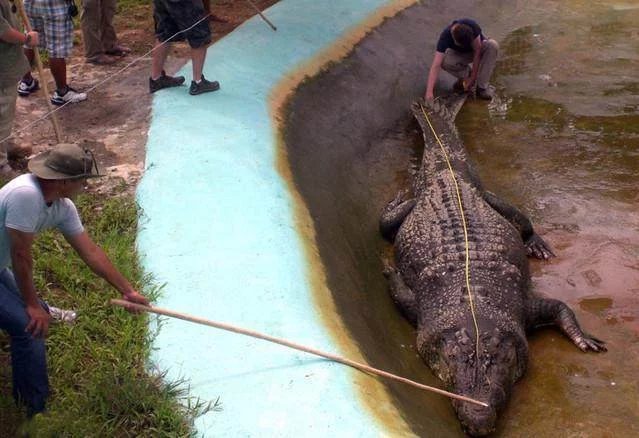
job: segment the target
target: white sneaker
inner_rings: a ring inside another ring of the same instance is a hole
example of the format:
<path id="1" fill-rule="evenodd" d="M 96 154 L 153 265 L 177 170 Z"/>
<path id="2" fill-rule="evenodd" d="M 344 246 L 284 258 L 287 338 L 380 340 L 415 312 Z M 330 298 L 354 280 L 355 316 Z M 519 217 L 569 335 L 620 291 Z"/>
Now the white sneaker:
<path id="1" fill-rule="evenodd" d="M 61 95 L 57 89 L 51 98 L 51 103 L 55 105 L 62 105 L 68 102 L 75 103 L 83 101 L 87 99 L 87 94 L 85 93 L 79 92 L 72 88 L 67 85 L 67 90 Z"/>
<path id="2" fill-rule="evenodd" d="M 48 306 L 50 315 L 53 321 L 58 322 L 63 322 L 68 324 L 72 324 L 76 321 L 77 316 L 76 312 L 72 310 L 66 310 L 51 306 Z"/>
<path id="3" fill-rule="evenodd" d="M 17 91 L 20 96 L 24 97 L 28 96 L 39 89 L 39 83 L 36 78 L 32 78 L 32 81 L 29 83 L 24 80 L 25 79 L 20 80 L 19 85 L 18 83 Z"/>

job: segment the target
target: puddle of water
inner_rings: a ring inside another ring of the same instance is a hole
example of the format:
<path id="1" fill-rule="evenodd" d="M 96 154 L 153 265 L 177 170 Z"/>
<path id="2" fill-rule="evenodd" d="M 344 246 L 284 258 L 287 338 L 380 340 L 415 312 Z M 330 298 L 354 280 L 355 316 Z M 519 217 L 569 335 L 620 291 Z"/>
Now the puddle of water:
<path id="1" fill-rule="evenodd" d="M 639 169 L 639 87 L 635 73 L 639 67 L 639 42 L 636 24 L 639 20 L 639 4 L 622 4 L 606 1 L 547 2 L 554 14 L 542 17 L 537 24 L 513 30 L 502 41 L 502 57 L 494 78 L 501 97 L 489 107 L 470 101 L 457 120 L 469 153 L 476 160 L 485 186 L 521 207 L 530 215 L 538 230 L 554 247 L 559 258 L 547 263 L 532 262 L 531 267 L 535 292 L 569 302 L 585 329 L 608 342 L 609 352 L 599 355 L 581 353 L 557 332 L 549 329 L 531 336 L 529 371 L 519 384 L 501 422 L 500 436 L 553 436 L 559 428 L 564 436 L 626 436 L 639 434 L 639 371 L 636 366 L 639 355 L 639 214 L 637 193 Z"/>
<path id="2" fill-rule="evenodd" d="M 548 263 L 531 262 L 534 288 L 538 293 L 565 300 L 573 307 L 585 329 L 608 342 L 608 354 L 583 354 L 555 330 L 545 330 L 531 336 L 529 371 L 518 385 L 498 427 L 500 436 L 555 436 L 560 429 L 565 436 L 623 436 L 639 432 L 638 390 L 639 328 L 626 309 L 638 309 L 639 254 L 636 176 L 639 170 L 639 132 L 628 124 L 635 123 L 634 108 L 639 108 L 635 71 L 639 65 L 639 49 L 631 38 L 635 31 L 633 11 L 618 13 L 611 2 L 586 0 L 516 1 L 516 11 L 506 8 L 480 13 L 496 15 L 499 24 L 489 31 L 502 42 L 502 55 L 495 79 L 501 99 L 488 106 L 483 102 L 468 102 L 457 121 L 469 154 L 477 163 L 484 185 L 529 213 L 539 232 L 551 243 L 559 257 Z M 377 226 L 379 212 L 394 195 L 396 185 L 405 186 L 410 178 L 405 162 L 420 163 L 419 150 L 410 159 L 410 144 L 415 141 L 414 135 L 392 133 L 371 143 L 355 150 L 359 143 L 348 143 L 363 125 L 358 116 L 348 122 L 348 132 L 339 130 L 342 120 L 312 125 L 314 135 L 308 136 L 304 129 L 289 133 L 287 140 L 297 147 L 287 151 L 315 224 L 319 245 L 336 305 L 365 356 L 376 366 L 434 386 L 440 385 L 414 351 L 414 332 L 393 307 L 381 271 L 380 255 L 388 255 L 389 247 L 380 241 Z M 449 401 L 389 383 L 388 388 L 400 412 L 418 436 L 459 436 L 461 432 Z M 312 120 L 320 101 L 311 84 L 308 89 L 310 108 L 296 107 L 294 114 L 301 121 Z M 326 90 L 338 89 L 349 80 L 332 71 L 317 81 L 319 90 L 326 79 Z M 342 140 L 321 142 L 322 133 L 331 130 L 342 133 Z M 479 14 L 478 19 L 490 29 L 490 19 Z M 350 108 L 357 100 L 342 102 L 343 108 Z"/>

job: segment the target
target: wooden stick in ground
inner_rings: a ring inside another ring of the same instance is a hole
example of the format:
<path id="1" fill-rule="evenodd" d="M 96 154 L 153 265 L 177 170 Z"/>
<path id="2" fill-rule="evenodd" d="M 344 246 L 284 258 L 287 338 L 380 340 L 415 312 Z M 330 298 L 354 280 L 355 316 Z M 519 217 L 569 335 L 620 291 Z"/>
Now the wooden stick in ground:
<path id="1" fill-rule="evenodd" d="M 278 30 L 277 29 L 273 24 L 261 11 L 257 6 L 257 5 L 250 0 L 246 0 L 255 10 L 259 15 L 273 30 L 274 31 Z"/>
<path id="2" fill-rule="evenodd" d="M 264 340 L 318 356 L 353 367 L 362 371 L 388 378 L 394 380 L 425 390 L 437 393 L 441 395 L 486 407 L 490 405 L 480 401 L 416 382 L 364 364 L 339 356 L 321 351 L 285 340 L 224 323 L 209 320 L 161 308 L 142 305 L 119 299 L 111 299 L 112 304 L 131 309 L 163 315 L 232 332 Z"/>
<path id="3" fill-rule="evenodd" d="M 34 47 L 34 57 L 41 82 L 41 83 L 49 109 L 51 113 L 50 115 L 56 137 L 58 143 L 61 143 L 61 132 L 53 106 L 49 99 L 49 92 L 47 82 L 44 76 L 44 72 L 41 60 L 39 55 L 39 51 L 37 47 Z M 15 0 L 15 4 L 17 5 L 24 27 L 27 32 L 31 32 L 32 28 L 29 20 L 26 14 L 22 0 Z"/>

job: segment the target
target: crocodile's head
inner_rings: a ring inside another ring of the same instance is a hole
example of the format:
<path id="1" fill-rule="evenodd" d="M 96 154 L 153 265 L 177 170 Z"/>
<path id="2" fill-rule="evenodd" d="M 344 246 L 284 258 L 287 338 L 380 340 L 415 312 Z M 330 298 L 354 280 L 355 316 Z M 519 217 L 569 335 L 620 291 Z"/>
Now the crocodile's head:
<path id="1" fill-rule="evenodd" d="M 465 432 L 472 436 L 483 436 L 495 431 L 497 415 L 509 398 L 512 386 L 521 375 L 526 365 L 526 346 L 517 335 L 503 332 L 497 329 L 482 333 L 479 342 L 479 360 L 476 360 L 476 337 L 463 327 L 462 329 L 445 333 L 436 351 L 438 364 L 434 367 L 442 379 L 454 393 L 466 396 L 489 404 L 489 408 L 462 401 L 452 400 L 455 410 Z"/>

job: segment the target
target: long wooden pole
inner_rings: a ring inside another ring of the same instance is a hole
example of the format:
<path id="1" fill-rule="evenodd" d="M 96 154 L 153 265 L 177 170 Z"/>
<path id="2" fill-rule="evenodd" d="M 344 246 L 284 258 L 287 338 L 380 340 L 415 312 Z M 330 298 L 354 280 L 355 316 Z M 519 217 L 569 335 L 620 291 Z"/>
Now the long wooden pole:
<path id="1" fill-rule="evenodd" d="M 277 30 L 276 26 L 267 18 L 257 6 L 257 5 L 250 0 L 246 0 L 255 10 L 264 21 L 271 27 L 273 31 Z"/>
<path id="2" fill-rule="evenodd" d="M 324 352 L 279 338 L 274 337 L 228 324 L 209 320 L 161 308 L 142 305 L 119 299 L 111 299 L 111 303 L 129 309 L 148 312 L 167 316 L 236 333 L 279 344 L 294 349 L 308 353 L 350 366 L 359 370 L 391 379 L 425 390 L 437 393 L 452 398 L 486 407 L 490 406 L 483 402 L 464 396 L 456 394 L 437 388 L 425 385 L 355 361 L 336 355 L 330 353 Z"/>
<path id="3" fill-rule="evenodd" d="M 34 47 L 34 56 L 37 68 L 45 96 L 51 115 L 51 119 L 58 144 L 61 143 L 61 132 L 53 106 L 49 99 L 49 92 L 47 82 L 44 76 L 44 72 L 41 60 L 39 55 L 39 51 L 37 47 Z M 29 20 L 26 14 L 22 0 L 15 0 L 15 4 L 17 4 L 18 8 L 24 27 L 27 32 L 31 32 L 32 28 Z"/>

